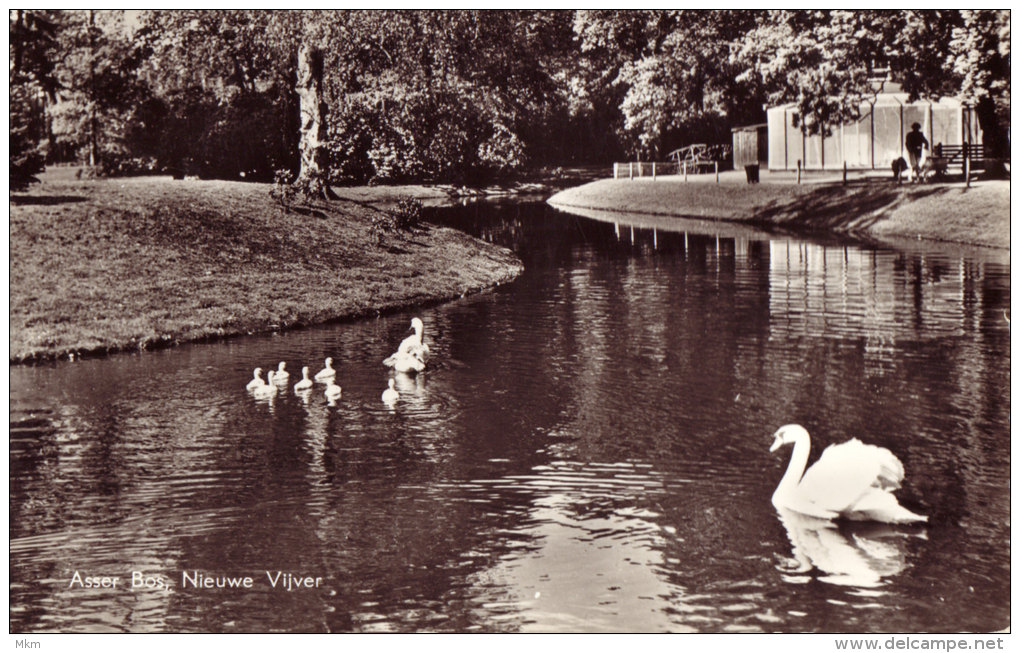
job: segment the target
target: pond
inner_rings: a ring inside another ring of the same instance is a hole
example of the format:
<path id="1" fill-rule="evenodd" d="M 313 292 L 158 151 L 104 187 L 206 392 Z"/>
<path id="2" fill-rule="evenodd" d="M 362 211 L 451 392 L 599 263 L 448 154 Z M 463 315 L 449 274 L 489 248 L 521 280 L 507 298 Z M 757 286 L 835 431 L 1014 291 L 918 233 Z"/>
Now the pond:
<path id="1" fill-rule="evenodd" d="M 10 369 L 11 632 L 688 632 L 956 632 L 1005 629 L 1010 617 L 1010 399 L 1009 266 L 999 261 L 839 241 L 811 241 L 729 226 L 637 218 L 593 219 L 559 212 L 541 203 L 506 203 L 433 210 L 430 217 L 517 250 L 527 271 L 507 287 L 426 309 L 281 334 Z M 824 446 L 856 437 L 894 452 L 907 470 L 899 501 L 930 520 L 922 526 L 846 525 L 828 529 L 776 511 L 769 500 L 789 461 L 790 448 L 768 453 L 776 428 L 801 423 L 813 436 L 812 462 Z M 286 361 L 293 385 L 304 364 L 317 371 L 327 356 L 335 360 L 343 397 L 328 402 L 321 389 L 258 400 L 244 390 L 253 369 Z M 404 336 L 412 316 L 421 316 L 433 358 L 418 377 L 397 376 L 399 399 L 392 407 L 379 400 L 390 375 L 381 362 Z"/>

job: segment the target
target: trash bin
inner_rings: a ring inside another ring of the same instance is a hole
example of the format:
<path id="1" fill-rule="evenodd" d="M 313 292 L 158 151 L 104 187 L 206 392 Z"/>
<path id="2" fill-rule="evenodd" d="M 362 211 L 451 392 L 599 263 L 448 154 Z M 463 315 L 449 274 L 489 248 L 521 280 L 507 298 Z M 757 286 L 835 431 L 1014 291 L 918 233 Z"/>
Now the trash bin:
<path id="1" fill-rule="evenodd" d="M 748 184 L 759 183 L 759 164 L 752 164 L 748 165 L 745 165 L 745 171 Z"/>

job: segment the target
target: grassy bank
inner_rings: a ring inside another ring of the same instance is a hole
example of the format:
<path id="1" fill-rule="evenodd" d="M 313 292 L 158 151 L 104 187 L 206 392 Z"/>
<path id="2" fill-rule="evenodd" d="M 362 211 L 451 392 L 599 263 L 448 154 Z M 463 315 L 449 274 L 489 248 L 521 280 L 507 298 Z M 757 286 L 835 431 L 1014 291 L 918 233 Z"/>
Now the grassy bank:
<path id="1" fill-rule="evenodd" d="M 451 229 L 426 225 L 414 232 L 386 231 L 381 242 L 371 223 L 383 206 L 407 195 L 441 198 L 444 192 L 421 188 L 362 189 L 340 190 L 341 200 L 316 203 L 286 214 L 269 196 L 270 185 L 206 181 L 173 181 L 166 177 L 95 181 L 46 181 L 10 198 L 10 360 L 14 362 L 149 347 L 315 324 L 452 298 L 509 281 L 523 269 L 514 254 Z"/>
<path id="2" fill-rule="evenodd" d="M 1009 248 L 1009 181 L 978 181 L 966 189 L 962 183 L 898 185 L 884 179 L 862 179 L 846 186 L 830 183 L 797 184 L 783 183 L 745 184 L 741 172 L 718 184 L 703 180 L 684 183 L 680 177 L 663 177 L 656 180 L 601 180 L 563 191 L 550 198 L 549 203 L 558 206 L 745 222 L 763 226 L 776 226 L 804 230 L 864 233 L 877 238 L 918 238 L 997 248 Z"/>

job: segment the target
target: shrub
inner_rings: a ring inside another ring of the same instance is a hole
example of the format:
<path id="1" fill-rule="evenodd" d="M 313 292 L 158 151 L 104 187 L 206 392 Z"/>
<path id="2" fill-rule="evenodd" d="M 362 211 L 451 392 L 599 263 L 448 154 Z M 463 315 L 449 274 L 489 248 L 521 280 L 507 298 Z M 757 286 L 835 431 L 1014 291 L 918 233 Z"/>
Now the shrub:
<path id="1" fill-rule="evenodd" d="M 412 231 L 419 228 L 422 220 L 423 206 L 421 202 L 414 198 L 405 198 L 400 200 L 395 208 L 389 211 L 392 218 L 394 228 L 403 231 Z"/>
<path id="2" fill-rule="evenodd" d="M 293 183 L 294 176 L 289 170 L 283 169 L 279 169 L 274 171 L 274 185 L 270 190 L 270 196 L 279 203 L 285 213 L 289 213 L 289 209 L 292 204 L 297 191 Z"/>

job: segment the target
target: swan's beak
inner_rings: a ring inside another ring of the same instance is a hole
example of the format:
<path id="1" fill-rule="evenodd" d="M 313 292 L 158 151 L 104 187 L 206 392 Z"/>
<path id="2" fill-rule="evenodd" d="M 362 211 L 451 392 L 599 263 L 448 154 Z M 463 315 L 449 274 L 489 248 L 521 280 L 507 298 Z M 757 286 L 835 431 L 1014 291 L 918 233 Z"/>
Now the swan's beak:
<path id="1" fill-rule="evenodd" d="M 777 434 L 774 441 L 769 450 L 770 452 L 774 452 L 780 448 L 783 444 L 781 437 Z"/>

